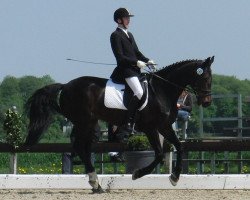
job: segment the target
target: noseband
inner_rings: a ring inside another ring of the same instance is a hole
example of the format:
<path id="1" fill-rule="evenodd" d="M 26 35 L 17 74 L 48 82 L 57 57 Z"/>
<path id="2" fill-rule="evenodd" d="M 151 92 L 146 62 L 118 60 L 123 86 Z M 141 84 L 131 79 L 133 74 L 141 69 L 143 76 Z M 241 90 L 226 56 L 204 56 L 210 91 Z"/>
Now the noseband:
<path id="1" fill-rule="evenodd" d="M 208 96 L 211 96 L 212 94 L 211 90 L 201 90 L 203 89 L 200 90 L 196 88 L 193 90 L 193 92 L 196 96 L 197 98 L 201 99 Z"/>
<path id="2" fill-rule="evenodd" d="M 211 94 L 211 89 L 209 90 L 203 89 L 198 87 L 199 83 L 199 80 L 201 80 L 201 78 L 198 78 L 195 83 L 193 87 L 193 91 L 197 98 L 203 98 L 209 96 L 211 96 L 212 92 Z"/>

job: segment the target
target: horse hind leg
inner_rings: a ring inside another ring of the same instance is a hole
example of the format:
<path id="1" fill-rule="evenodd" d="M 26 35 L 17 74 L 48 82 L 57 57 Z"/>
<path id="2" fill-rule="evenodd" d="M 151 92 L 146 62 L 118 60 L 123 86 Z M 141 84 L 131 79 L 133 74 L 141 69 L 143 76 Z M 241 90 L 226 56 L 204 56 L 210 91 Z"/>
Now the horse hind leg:
<path id="1" fill-rule="evenodd" d="M 92 162 L 91 161 L 91 153 L 92 135 L 89 133 L 93 133 L 93 130 L 87 129 L 86 131 L 86 128 L 84 129 L 74 126 L 72 132 L 72 136 L 73 148 L 74 150 L 84 163 L 85 167 L 86 174 L 88 174 L 89 178 L 89 183 L 92 187 L 93 194 L 94 193 L 100 193 L 104 192 L 99 183 L 98 177 Z"/>
<path id="2" fill-rule="evenodd" d="M 99 182 L 97 175 L 98 174 L 94 171 L 90 173 L 88 173 L 89 179 L 89 183 L 92 187 L 93 194 L 94 193 L 103 193 L 104 191 L 100 185 Z"/>

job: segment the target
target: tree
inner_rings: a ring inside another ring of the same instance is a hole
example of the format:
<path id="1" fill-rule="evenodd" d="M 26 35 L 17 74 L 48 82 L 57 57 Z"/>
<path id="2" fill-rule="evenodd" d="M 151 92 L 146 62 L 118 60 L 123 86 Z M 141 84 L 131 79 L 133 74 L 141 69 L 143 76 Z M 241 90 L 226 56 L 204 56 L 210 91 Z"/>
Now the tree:
<path id="1" fill-rule="evenodd" d="M 4 126 L 4 130 L 6 133 L 6 142 L 14 147 L 15 149 L 19 147 L 22 142 L 21 124 L 21 115 L 17 113 L 16 107 L 12 107 L 10 110 L 9 108 L 5 114 Z"/>
<path id="2" fill-rule="evenodd" d="M 0 86 L 0 123 L 2 124 L 4 123 L 5 115 L 5 111 L 9 109 L 10 107 L 15 106 L 17 107 L 19 113 L 23 114 L 22 115 L 21 122 L 22 120 L 21 126 L 22 132 L 28 132 L 26 131 L 27 123 L 27 119 L 23 113 L 24 113 L 24 107 L 25 103 L 29 97 L 33 94 L 33 92 L 42 87 L 46 85 L 54 83 L 54 81 L 49 75 L 39 78 L 32 76 L 25 76 L 20 78 L 16 78 L 11 76 L 6 76 Z M 1 125 L 0 130 L 2 133 L 2 127 Z"/>

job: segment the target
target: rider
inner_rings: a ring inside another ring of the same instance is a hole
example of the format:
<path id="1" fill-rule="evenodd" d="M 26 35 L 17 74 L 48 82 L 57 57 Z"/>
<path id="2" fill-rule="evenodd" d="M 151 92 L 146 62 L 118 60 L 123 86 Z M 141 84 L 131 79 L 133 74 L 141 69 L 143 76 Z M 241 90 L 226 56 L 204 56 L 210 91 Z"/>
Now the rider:
<path id="1" fill-rule="evenodd" d="M 110 38 L 111 46 L 117 62 L 117 66 L 112 73 L 111 78 L 114 82 L 121 83 L 126 83 L 130 87 L 134 94 L 134 95 L 130 102 L 128 106 L 127 118 L 125 122 L 125 125 L 121 127 L 121 132 L 128 134 L 132 134 L 133 130 L 135 113 L 138 107 L 138 104 L 141 99 L 143 94 L 143 90 L 139 81 L 138 76 L 139 78 L 141 73 L 140 69 L 149 65 L 153 68 L 155 64 L 154 61 L 149 59 L 142 54 L 139 50 L 132 34 L 132 33 L 128 32 L 128 29 L 130 21 L 130 17 L 133 17 L 126 8 L 118 8 L 114 13 L 114 20 L 118 25 L 117 29 L 112 33 Z"/>

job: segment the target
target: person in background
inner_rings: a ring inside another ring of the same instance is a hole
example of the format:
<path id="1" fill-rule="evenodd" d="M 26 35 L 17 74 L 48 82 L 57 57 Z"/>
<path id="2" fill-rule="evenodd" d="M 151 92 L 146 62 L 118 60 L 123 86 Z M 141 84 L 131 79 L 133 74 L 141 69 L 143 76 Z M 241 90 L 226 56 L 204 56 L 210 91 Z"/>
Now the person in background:
<path id="1" fill-rule="evenodd" d="M 177 102 L 177 111 L 178 109 L 177 117 L 176 128 L 177 130 L 181 127 L 180 126 L 179 124 L 182 124 L 182 137 L 184 138 L 188 137 L 186 135 L 187 123 L 190 117 L 190 114 L 192 110 L 192 98 L 190 94 L 185 90 L 181 93 L 181 94 Z"/>
<path id="2" fill-rule="evenodd" d="M 63 152 L 62 155 L 62 174 L 73 174 L 73 165 L 72 160 L 74 156 L 74 153 L 72 152 Z M 72 128 L 73 128 L 73 124 L 66 118 L 65 118 L 62 125 L 63 129 L 63 133 L 64 133 L 66 137 L 70 137 L 70 143 L 72 144 L 74 139 L 71 134 Z"/>
<path id="3" fill-rule="evenodd" d="M 108 141 L 111 142 L 120 142 L 124 139 L 123 138 L 119 138 L 119 127 L 115 125 L 109 124 L 108 127 Z M 116 162 L 116 161 L 120 161 L 120 162 L 124 161 L 124 160 L 123 156 L 121 152 L 109 152 L 108 155 L 110 156 L 110 160 Z"/>

